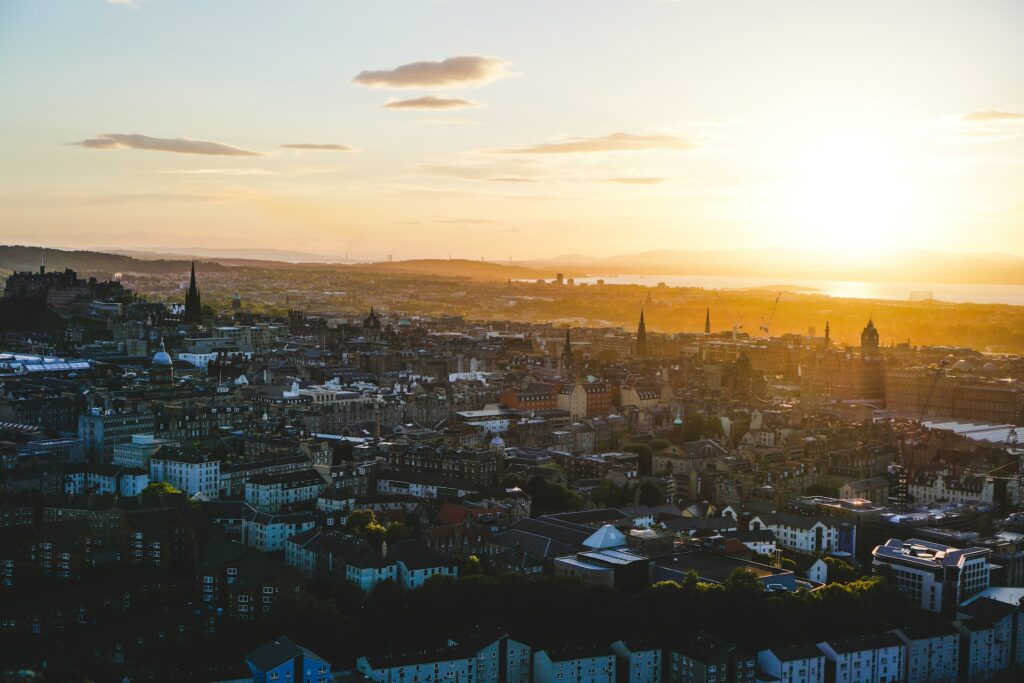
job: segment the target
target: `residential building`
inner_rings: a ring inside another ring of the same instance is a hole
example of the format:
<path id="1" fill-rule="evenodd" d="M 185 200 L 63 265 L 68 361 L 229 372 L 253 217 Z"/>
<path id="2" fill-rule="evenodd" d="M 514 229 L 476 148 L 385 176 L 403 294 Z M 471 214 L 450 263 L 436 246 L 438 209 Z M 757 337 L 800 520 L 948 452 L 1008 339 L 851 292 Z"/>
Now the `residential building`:
<path id="1" fill-rule="evenodd" d="M 960 653 L 960 634 L 952 623 L 936 623 L 931 625 L 905 628 L 892 631 L 906 646 L 905 675 L 905 683 L 956 683 L 959 671 Z"/>
<path id="2" fill-rule="evenodd" d="M 895 683 L 903 680 L 905 667 L 906 647 L 902 640 L 892 633 L 885 633 L 817 643 L 818 647 L 826 657 L 826 672 L 828 680 L 838 683 Z"/>
<path id="3" fill-rule="evenodd" d="M 323 657 L 302 646 L 298 645 L 283 636 L 248 653 L 244 658 L 251 671 L 253 683 L 328 683 L 332 680 L 330 663 Z"/>
<path id="4" fill-rule="evenodd" d="M 316 500 L 326 487 L 324 480 L 315 470 L 308 469 L 278 473 L 262 473 L 250 478 L 245 485 L 245 498 L 247 503 L 260 511 L 273 513 L 302 502 Z"/>
<path id="5" fill-rule="evenodd" d="M 211 458 L 208 454 L 188 452 L 177 447 L 165 447 L 155 456 L 150 459 L 150 481 L 155 482 L 166 482 L 190 496 L 200 493 L 208 499 L 216 499 L 220 497 L 220 460 Z"/>
<path id="6" fill-rule="evenodd" d="M 791 646 L 775 647 L 759 651 L 757 655 L 757 664 L 760 670 L 782 683 L 825 683 L 825 654 L 814 645 Z"/>
<path id="7" fill-rule="evenodd" d="M 533 656 L 533 683 L 548 683 L 552 681 L 564 681 L 568 683 L 615 683 L 617 674 L 616 656 L 610 647 L 602 645 L 564 645 L 560 647 L 536 650 Z"/>

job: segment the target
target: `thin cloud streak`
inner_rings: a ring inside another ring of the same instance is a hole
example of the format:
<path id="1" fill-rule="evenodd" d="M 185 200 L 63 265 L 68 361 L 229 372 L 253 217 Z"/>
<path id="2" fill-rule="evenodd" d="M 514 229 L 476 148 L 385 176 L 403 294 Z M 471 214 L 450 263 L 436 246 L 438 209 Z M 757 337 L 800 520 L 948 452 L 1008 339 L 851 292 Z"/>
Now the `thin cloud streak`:
<path id="1" fill-rule="evenodd" d="M 280 149 L 301 150 L 330 151 L 340 151 L 345 152 L 354 151 L 358 151 L 357 148 L 348 145 L 332 143 L 289 143 L 279 145 Z"/>
<path id="2" fill-rule="evenodd" d="M 522 148 L 511 148 L 492 150 L 492 153 L 503 154 L 520 154 L 535 155 L 589 153 L 661 150 L 669 150 L 684 151 L 696 149 L 699 145 L 691 141 L 676 136 L 659 134 L 651 135 L 639 135 L 621 132 L 616 132 L 605 136 L 572 138 L 561 142 L 543 143 Z"/>
<path id="3" fill-rule="evenodd" d="M 440 61 L 423 61 L 410 63 L 388 70 L 364 70 L 353 79 L 353 83 L 371 88 L 412 89 L 416 88 L 433 89 L 458 86 L 465 87 L 478 87 L 511 75 L 508 70 L 509 63 L 501 58 L 476 55 L 459 55 Z"/>
<path id="4" fill-rule="evenodd" d="M 1024 120 L 1024 113 L 1011 112 L 1000 110 L 993 108 L 989 108 L 965 114 L 961 117 L 963 121 L 970 123 L 988 123 L 1000 121 L 1013 121 Z"/>
<path id="5" fill-rule="evenodd" d="M 256 157 L 266 156 L 264 154 L 217 142 L 182 138 L 160 138 L 139 134 L 108 133 L 72 144 L 91 149 L 109 150 L 114 149 L 133 149 L 151 151 L 159 151 L 183 154 Z"/>
<path id="6" fill-rule="evenodd" d="M 401 100 L 393 100 L 381 106 L 382 108 L 404 110 L 453 110 L 483 107 L 481 103 L 461 98 L 451 98 L 430 95 L 416 98 Z"/>

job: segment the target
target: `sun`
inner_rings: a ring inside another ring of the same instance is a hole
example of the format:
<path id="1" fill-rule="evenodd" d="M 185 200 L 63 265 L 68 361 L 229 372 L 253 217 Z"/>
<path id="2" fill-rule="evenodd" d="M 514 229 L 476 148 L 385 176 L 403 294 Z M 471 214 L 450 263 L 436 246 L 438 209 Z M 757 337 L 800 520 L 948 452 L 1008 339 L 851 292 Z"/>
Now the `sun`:
<path id="1" fill-rule="evenodd" d="M 790 229 L 794 236 L 808 246 L 845 248 L 869 251 L 888 251 L 905 246 L 902 237 L 910 232 L 912 195 L 906 161 L 891 148 L 865 137 L 844 135 L 816 139 L 808 143 L 793 159 L 787 187 L 786 211 Z"/>

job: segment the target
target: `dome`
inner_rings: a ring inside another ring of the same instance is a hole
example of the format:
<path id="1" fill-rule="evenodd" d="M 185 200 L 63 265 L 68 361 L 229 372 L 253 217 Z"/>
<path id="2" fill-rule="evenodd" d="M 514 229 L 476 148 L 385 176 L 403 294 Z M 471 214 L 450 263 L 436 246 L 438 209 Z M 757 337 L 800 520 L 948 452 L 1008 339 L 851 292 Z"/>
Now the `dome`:
<path id="1" fill-rule="evenodd" d="M 501 439 L 500 435 L 496 435 L 490 442 L 490 446 L 500 447 L 505 445 L 503 439 Z"/>
<path id="2" fill-rule="evenodd" d="M 170 366 L 174 364 L 170 356 L 165 349 L 164 343 L 161 341 L 160 347 L 159 351 L 155 353 L 152 359 L 152 365 Z"/>

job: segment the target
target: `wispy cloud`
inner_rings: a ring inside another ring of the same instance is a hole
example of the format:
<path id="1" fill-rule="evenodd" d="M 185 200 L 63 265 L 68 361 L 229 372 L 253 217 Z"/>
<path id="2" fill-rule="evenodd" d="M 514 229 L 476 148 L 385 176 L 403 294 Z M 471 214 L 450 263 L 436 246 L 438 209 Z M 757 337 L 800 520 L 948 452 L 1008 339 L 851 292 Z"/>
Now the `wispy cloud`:
<path id="1" fill-rule="evenodd" d="M 474 119 L 466 118 L 443 118 L 441 119 L 426 119 L 421 122 L 428 124 L 441 125 L 451 125 L 474 126 L 482 125 L 482 123 Z"/>
<path id="2" fill-rule="evenodd" d="M 439 61 L 423 61 L 410 63 L 388 70 L 364 70 L 352 80 L 356 84 L 368 87 L 398 89 L 422 88 L 427 89 L 438 89 L 448 87 L 477 87 L 510 76 L 509 63 L 501 58 L 476 55 L 460 55 Z"/>
<path id="3" fill-rule="evenodd" d="M 933 124 L 934 133 L 940 141 L 956 143 L 997 143 L 1015 139 L 1024 135 L 1024 113 L 1020 113 L 992 108 L 987 108 L 961 114 L 949 115 L 938 118 Z"/>
<path id="4" fill-rule="evenodd" d="M 596 137 L 577 137 L 557 142 L 543 143 L 521 148 L 511 148 L 490 150 L 494 153 L 505 154 L 563 154 L 663 150 L 675 150 L 682 151 L 695 149 L 700 146 L 692 141 L 677 136 L 661 134 L 639 135 L 621 132 L 617 132 L 608 135 Z"/>
<path id="5" fill-rule="evenodd" d="M 182 138 L 160 138 L 139 134 L 108 133 L 73 144 L 88 148 L 105 150 L 116 149 L 133 149 L 187 154 L 256 157 L 265 155 L 260 153 L 231 146 L 223 143 Z"/>
<path id="6" fill-rule="evenodd" d="M 128 7 L 136 9 L 138 8 L 137 0 L 106 0 L 106 4 L 117 5 Z"/>
<path id="7" fill-rule="evenodd" d="M 1024 113 L 1010 112 L 992 108 L 988 108 L 964 114 L 961 118 L 964 122 L 971 123 L 985 123 L 1024 120 Z"/>
<path id="8" fill-rule="evenodd" d="M 659 184 L 665 181 L 667 179 L 660 177 L 617 177 L 609 179 L 609 182 L 632 185 L 652 185 Z"/>
<path id="9" fill-rule="evenodd" d="M 392 100 L 382 106 L 382 108 L 408 110 L 448 110 L 474 108 L 483 106 L 481 103 L 461 98 L 451 98 L 443 96 L 428 95 L 416 98 L 400 100 Z"/>
<path id="10" fill-rule="evenodd" d="M 352 151 L 358 151 L 357 148 L 348 145 L 332 143 L 289 143 L 279 145 L 280 149 L 301 150 L 332 151 L 341 151 L 345 152 Z"/>

